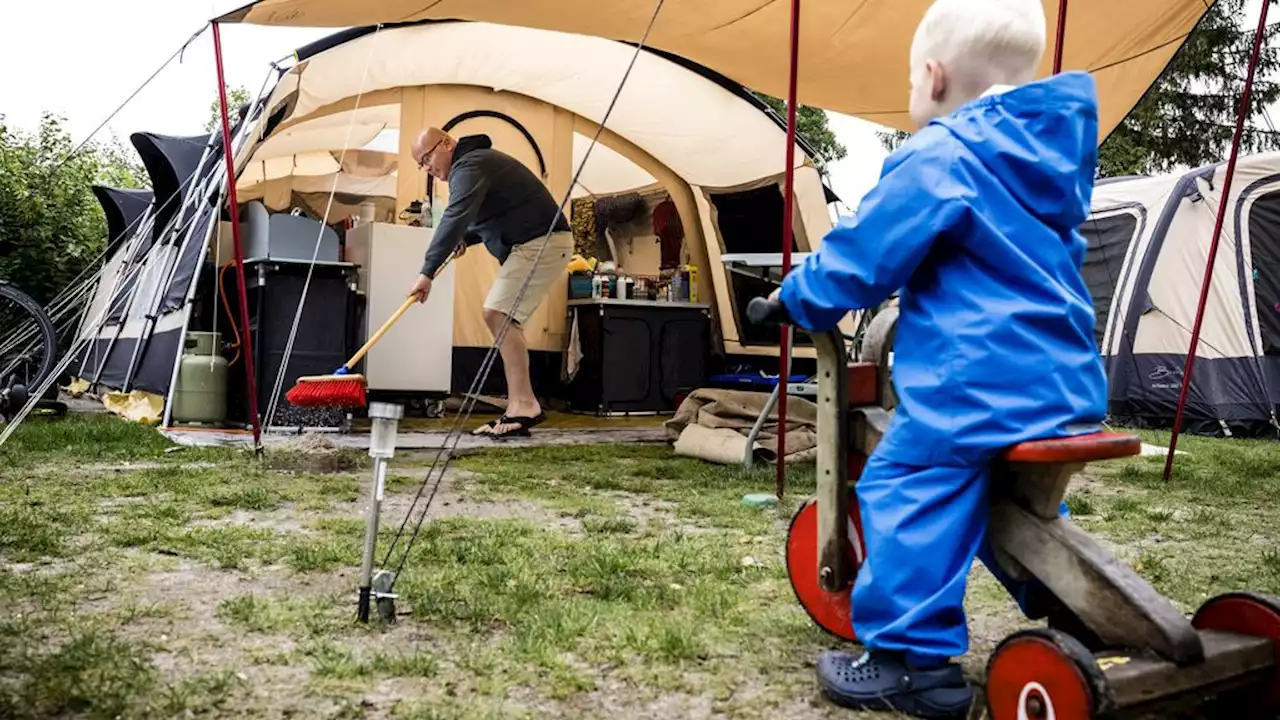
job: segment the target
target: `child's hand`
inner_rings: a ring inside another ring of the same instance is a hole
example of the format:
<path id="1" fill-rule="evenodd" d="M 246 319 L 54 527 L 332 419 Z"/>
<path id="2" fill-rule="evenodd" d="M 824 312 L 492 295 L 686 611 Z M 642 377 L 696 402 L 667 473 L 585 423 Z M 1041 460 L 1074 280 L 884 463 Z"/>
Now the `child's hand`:
<path id="1" fill-rule="evenodd" d="M 775 302 L 779 300 L 780 296 L 780 288 L 773 291 L 768 297 L 771 302 Z"/>

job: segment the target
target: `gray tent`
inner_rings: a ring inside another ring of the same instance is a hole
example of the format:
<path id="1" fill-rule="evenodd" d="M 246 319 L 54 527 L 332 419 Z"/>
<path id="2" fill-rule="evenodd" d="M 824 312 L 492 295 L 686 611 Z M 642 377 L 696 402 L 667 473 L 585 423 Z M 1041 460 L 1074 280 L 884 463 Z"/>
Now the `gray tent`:
<path id="1" fill-rule="evenodd" d="M 1094 297 L 1097 319 L 1095 334 L 1109 371 L 1111 422 L 1128 427 L 1169 428 L 1174 420 L 1190 340 L 1226 171 L 1225 162 L 1174 175 L 1104 181 L 1095 188 L 1092 215 L 1081 229 L 1089 242 L 1084 273 Z M 1204 435 L 1273 435 L 1277 432 L 1276 407 L 1280 402 L 1280 152 L 1239 158 L 1202 325 L 1201 340 L 1185 414 L 1184 431 Z"/>

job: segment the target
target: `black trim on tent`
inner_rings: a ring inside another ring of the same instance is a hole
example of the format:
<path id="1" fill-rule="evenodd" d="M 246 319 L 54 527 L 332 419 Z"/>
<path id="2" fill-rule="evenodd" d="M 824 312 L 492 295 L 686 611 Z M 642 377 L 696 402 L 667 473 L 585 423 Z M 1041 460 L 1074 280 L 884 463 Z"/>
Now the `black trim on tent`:
<path id="1" fill-rule="evenodd" d="M 187 182 L 196 172 L 209 140 L 209 134 L 184 137 L 169 136 L 143 132 L 132 134 L 131 139 L 151 179 L 156 207 L 156 218 L 153 229 L 151 242 L 139 244 L 139 257 L 160 239 L 183 204 L 185 193 L 194 181 Z"/>
<path id="2" fill-rule="evenodd" d="M 152 332 L 146 339 L 136 371 L 136 376 L 132 378 L 129 390 L 138 389 L 161 395 L 167 395 L 170 387 L 174 365 L 183 349 L 181 340 L 185 335 L 183 326 L 163 332 Z"/>
<path id="3" fill-rule="evenodd" d="M 743 85 L 706 66 L 666 51 L 646 46 L 644 51 L 676 64 L 716 84 L 766 115 L 784 132 L 787 126 L 785 118 L 776 113 L 771 107 Z M 343 30 L 298 48 L 294 54 L 299 63 L 330 49 L 373 33 L 379 26 L 367 26 Z M 435 19 L 403 23 L 390 23 L 380 26 L 385 30 L 422 25 L 440 24 L 472 21 L 453 19 Z M 816 150 L 805 139 L 797 135 L 796 143 L 811 158 L 816 158 Z M 842 201 L 827 184 L 822 182 L 827 203 Z M 627 41 L 614 41 L 634 48 L 638 43 Z"/>
<path id="4" fill-rule="evenodd" d="M 1244 261 L 1244 243 L 1239 240 L 1244 236 L 1243 215 L 1247 200 L 1262 187 L 1274 184 L 1280 179 L 1280 174 L 1273 174 L 1254 182 L 1241 193 L 1237 201 L 1234 214 L 1234 227 L 1238 281 L 1244 309 L 1245 326 L 1254 355 L 1265 355 L 1280 354 L 1280 316 L 1271 324 L 1264 320 L 1263 306 L 1258 302 L 1259 330 L 1263 340 L 1263 348 L 1257 347 L 1252 317 L 1255 298 L 1250 296 L 1245 272 L 1252 274 L 1253 269 L 1246 267 Z M 1255 295 L 1259 294 L 1258 283 L 1266 284 L 1272 295 L 1280 303 L 1280 264 L 1264 273 L 1259 272 L 1259 278 L 1255 282 Z M 1256 269 L 1259 265 L 1259 254 L 1253 241 L 1255 227 L 1250 209 L 1249 244 Z M 1280 212 L 1271 215 L 1263 226 L 1269 229 L 1280 221 Z M 1277 255 L 1266 259 L 1280 262 L 1280 237 L 1276 237 L 1275 247 Z M 1274 347 L 1268 349 L 1268 332 L 1276 336 Z M 1258 200 L 1277 193 L 1273 191 L 1262 195 Z M 1262 246 L 1271 249 L 1268 244 Z"/>
<path id="5" fill-rule="evenodd" d="M 107 253 L 126 239 L 126 230 L 131 237 L 134 224 L 146 211 L 152 202 L 154 195 L 149 189 L 125 189 L 92 184 L 91 189 L 101 205 L 106 219 L 108 230 Z"/>
<path id="6" fill-rule="evenodd" d="M 162 314 L 183 307 L 193 279 L 197 273 L 199 261 L 207 246 L 211 226 L 218 213 L 216 209 L 202 204 L 195 210 L 201 213 L 190 238 L 182 248 L 173 269 L 171 278 L 158 308 Z"/>
<path id="7" fill-rule="evenodd" d="M 452 118 L 440 128 L 447 133 L 466 120 L 484 117 L 502 120 L 510 125 L 520 132 L 527 141 L 535 154 L 539 168 L 540 176 L 545 179 L 547 175 L 547 169 L 543 154 L 535 139 L 525 126 L 517 120 L 502 112 L 487 110 L 472 110 L 460 114 Z M 427 189 L 426 193 L 428 201 L 434 200 L 434 177 L 428 174 L 427 179 Z"/>
<path id="8" fill-rule="evenodd" d="M 1145 226 L 1146 212 L 1138 202 L 1097 211 L 1078 229 L 1088 242 L 1082 274 L 1088 286 L 1095 312 L 1095 341 L 1101 352 L 1105 355 L 1104 341 L 1111 324 L 1112 311 L 1116 296 L 1120 292 L 1129 248 Z"/>

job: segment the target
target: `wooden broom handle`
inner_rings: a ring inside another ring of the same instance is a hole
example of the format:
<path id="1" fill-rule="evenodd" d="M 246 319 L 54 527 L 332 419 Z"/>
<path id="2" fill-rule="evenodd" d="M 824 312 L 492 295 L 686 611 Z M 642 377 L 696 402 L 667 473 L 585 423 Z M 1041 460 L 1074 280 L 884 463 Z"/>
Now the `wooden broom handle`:
<path id="1" fill-rule="evenodd" d="M 346 367 L 350 368 L 360 361 L 363 357 L 390 328 L 411 306 L 417 302 L 417 295 L 410 295 L 392 317 L 388 319 L 380 329 L 360 348 L 346 365 Z"/>
<path id="2" fill-rule="evenodd" d="M 417 302 L 417 295 L 409 295 L 395 313 L 369 339 L 355 354 L 344 367 L 350 368 L 360 361 L 364 356 L 381 338 L 399 318 L 405 314 L 411 306 Z M 446 260 L 434 274 L 438 276 L 449 264 L 455 256 L 451 255 Z"/>

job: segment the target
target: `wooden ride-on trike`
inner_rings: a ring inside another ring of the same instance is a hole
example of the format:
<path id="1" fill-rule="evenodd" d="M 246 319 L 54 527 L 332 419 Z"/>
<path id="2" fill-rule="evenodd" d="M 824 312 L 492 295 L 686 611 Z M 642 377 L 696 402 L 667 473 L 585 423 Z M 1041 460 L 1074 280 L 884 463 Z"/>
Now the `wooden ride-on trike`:
<path id="1" fill-rule="evenodd" d="M 1280 717 L 1280 598 L 1241 592 L 1212 597 L 1189 619 L 1138 575 L 1058 511 L 1071 477 L 1089 462 L 1138 455 L 1140 439 L 1124 433 L 1099 432 L 1070 438 L 1026 442 L 1006 450 L 993 467 L 989 535 L 1001 568 L 1017 579 L 1036 578 L 1084 627 L 1074 636 L 1055 629 L 1024 630 L 1004 638 L 986 665 L 985 698 L 991 720 L 1075 720 L 1147 713 L 1167 707 L 1197 706 L 1216 697 L 1232 700 L 1231 718 Z M 893 399 L 887 357 L 896 318 L 896 308 L 873 321 L 863 342 L 862 362 L 848 363 L 842 334 L 812 333 L 819 375 L 817 490 L 794 514 L 786 545 L 786 564 L 797 598 L 816 624 L 836 636 L 856 642 L 851 622 L 850 591 L 864 552 L 854 488 L 847 479 L 855 478 L 887 428 Z M 775 324 L 790 322 L 782 303 L 755 297 L 746 310 L 752 323 Z"/>

